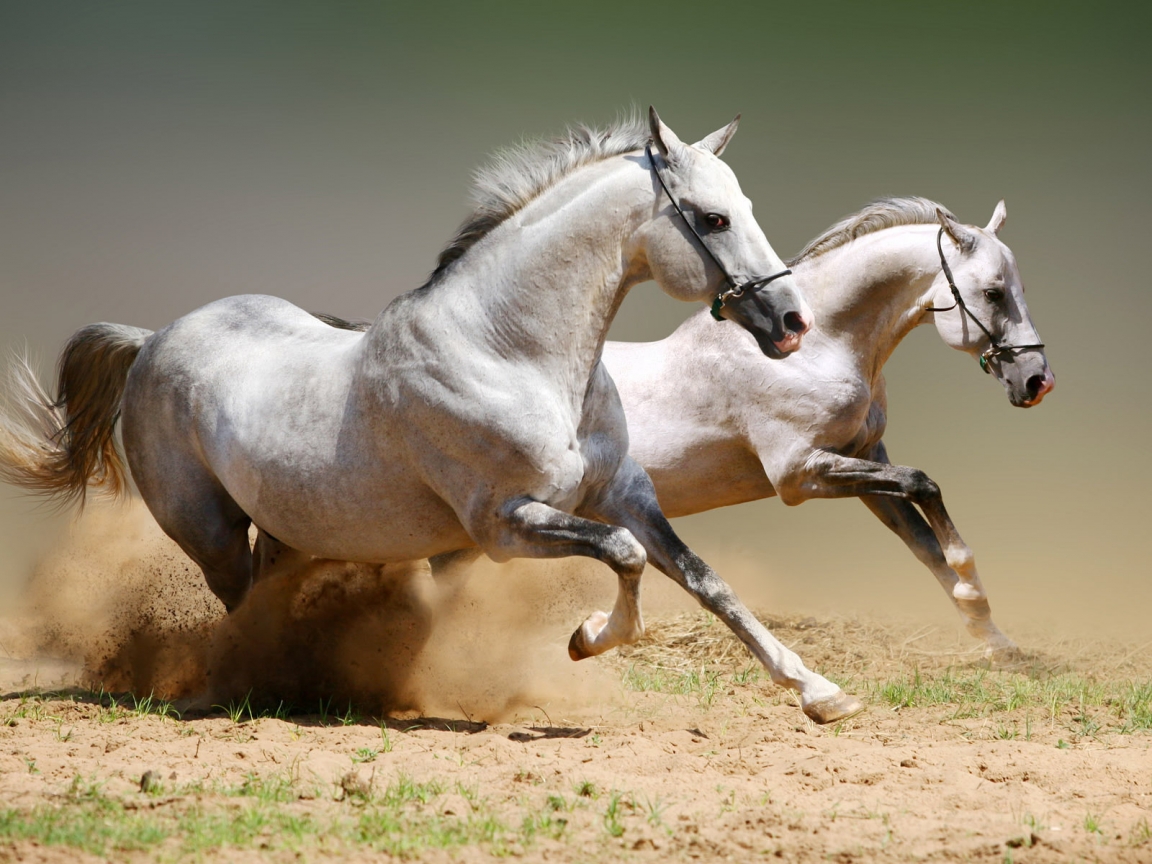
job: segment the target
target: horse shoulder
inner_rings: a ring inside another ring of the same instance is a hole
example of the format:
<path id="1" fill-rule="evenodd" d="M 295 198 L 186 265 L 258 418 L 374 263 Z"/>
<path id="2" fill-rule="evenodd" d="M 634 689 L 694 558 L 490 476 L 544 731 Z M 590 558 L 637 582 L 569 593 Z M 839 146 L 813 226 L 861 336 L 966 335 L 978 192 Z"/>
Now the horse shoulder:
<path id="1" fill-rule="evenodd" d="M 818 344 L 814 341 L 804 349 L 810 352 L 771 366 L 748 404 L 749 436 L 771 483 L 784 503 L 797 504 L 809 497 L 809 467 L 812 454 L 821 450 L 854 452 L 872 438 L 875 393 L 871 385 L 837 343 Z"/>

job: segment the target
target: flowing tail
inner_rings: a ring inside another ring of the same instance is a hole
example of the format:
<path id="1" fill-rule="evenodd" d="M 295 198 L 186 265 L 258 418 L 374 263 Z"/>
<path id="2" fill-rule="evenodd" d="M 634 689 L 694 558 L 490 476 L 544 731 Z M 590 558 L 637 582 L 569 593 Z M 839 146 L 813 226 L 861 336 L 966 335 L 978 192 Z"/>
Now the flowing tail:
<path id="1" fill-rule="evenodd" d="M 127 472 L 115 441 L 115 429 L 128 372 L 151 331 L 116 324 L 100 323 L 86 326 L 73 335 L 62 352 L 58 364 L 57 398 L 53 399 L 44 391 L 26 357 L 17 357 L 9 369 L 9 384 L 4 406 L 0 411 L 0 480 L 55 498 L 62 507 L 75 503 L 83 507 L 90 486 L 114 497 L 126 492 Z"/>

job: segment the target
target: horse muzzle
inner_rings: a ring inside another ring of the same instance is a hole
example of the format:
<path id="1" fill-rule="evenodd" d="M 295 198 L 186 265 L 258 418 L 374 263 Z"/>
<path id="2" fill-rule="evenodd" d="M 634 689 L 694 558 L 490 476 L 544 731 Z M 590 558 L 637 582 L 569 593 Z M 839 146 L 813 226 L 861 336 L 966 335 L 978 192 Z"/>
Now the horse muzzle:
<path id="1" fill-rule="evenodd" d="M 1046 367 L 1043 375 L 1031 375 L 1025 383 L 1025 388 L 1030 396 L 1022 402 L 1022 407 L 1032 407 L 1040 403 L 1047 394 L 1053 390 L 1055 385 L 1054 376 L 1050 369 Z"/>
<path id="2" fill-rule="evenodd" d="M 722 311 L 725 316 L 751 333 L 766 356 L 773 359 L 781 359 L 801 348 L 803 336 L 811 329 L 814 322 L 811 310 L 792 286 L 785 284 L 777 284 L 731 296 L 724 300 Z"/>
<path id="3" fill-rule="evenodd" d="M 1038 353 L 1017 355 L 1007 362 L 997 363 L 993 373 L 1005 388 L 1012 405 L 1016 407 L 1029 408 L 1039 404 L 1055 385 L 1054 376 L 1044 356 Z"/>

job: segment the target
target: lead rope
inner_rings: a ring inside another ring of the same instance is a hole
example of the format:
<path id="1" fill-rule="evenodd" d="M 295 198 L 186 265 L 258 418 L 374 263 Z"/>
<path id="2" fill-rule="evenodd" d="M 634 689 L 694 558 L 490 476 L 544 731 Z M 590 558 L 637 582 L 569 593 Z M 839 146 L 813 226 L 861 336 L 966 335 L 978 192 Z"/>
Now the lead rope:
<path id="1" fill-rule="evenodd" d="M 942 225 L 937 236 L 937 246 L 942 269 L 954 298 L 954 305 L 947 307 L 926 307 L 925 312 L 946 312 L 959 307 L 980 329 L 990 341 L 990 347 L 981 354 L 979 362 L 982 369 L 986 374 L 990 374 L 989 361 L 1001 354 L 1036 348 L 1045 348 L 1044 343 L 1024 345 L 1002 345 L 967 306 L 956 285 L 942 248 L 942 237 L 945 229 Z"/>
<path id="2" fill-rule="evenodd" d="M 713 318 L 718 321 L 726 320 L 720 313 L 725 302 L 731 298 L 739 298 L 748 290 L 757 290 L 778 279 L 792 274 L 792 269 L 787 269 L 759 280 L 751 280 L 741 285 L 732 278 L 727 269 L 704 241 L 703 237 L 699 234 L 669 189 L 656 165 L 649 141 L 645 146 L 645 152 L 653 172 L 667 197 L 687 228 L 724 276 L 729 286 L 728 290 L 719 292 L 711 304 L 710 311 Z"/>

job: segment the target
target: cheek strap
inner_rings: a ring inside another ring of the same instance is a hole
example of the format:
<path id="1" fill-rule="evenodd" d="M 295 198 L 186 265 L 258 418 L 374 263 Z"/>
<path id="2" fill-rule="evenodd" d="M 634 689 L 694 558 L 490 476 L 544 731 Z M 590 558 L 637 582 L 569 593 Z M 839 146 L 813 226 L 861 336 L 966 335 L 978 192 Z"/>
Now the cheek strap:
<path id="1" fill-rule="evenodd" d="M 954 298 L 954 303 L 947 307 L 926 307 L 925 312 L 943 312 L 950 311 L 958 307 L 976 324 L 989 340 L 991 346 L 981 354 L 979 361 L 981 369 L 987 374 L 991 374 L 989 360 L 998 359 L 1000 355 L 1031 349 L 1041 349 L 1045 347 L 1044 343 L 1021 345 L 1011 345 L 1001 344 L 967 306 L 954 280 L 953 275 L 942 248 L 943 225 L 937 234 L 937 247 L 942 269 Z"/>
<path id="2" fill-rule="evenodd" d="M 653 172 L 673 207 L 687 228 L 724 276 L 729 287 L 717 294 L 710 307 L 712 317 L 719 321 L 726 320 L 720 313 L 727 299 L 740 298 L 745 292 L 758 290 L 775 280 L 791 274 L 791 270 L 787 269 L 763 278 L 755 279 L 739 284 L 733 279 L 728 270 L 706 243 L 688 218 L 665 182 L 658 168 L 651 149 L 651 140 L 645 146 L 645 152 Z"/>

